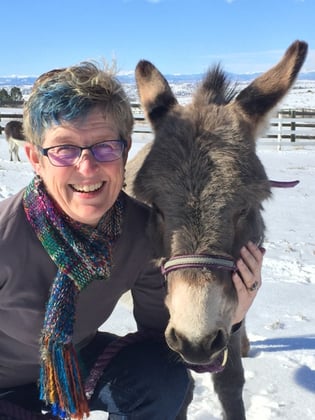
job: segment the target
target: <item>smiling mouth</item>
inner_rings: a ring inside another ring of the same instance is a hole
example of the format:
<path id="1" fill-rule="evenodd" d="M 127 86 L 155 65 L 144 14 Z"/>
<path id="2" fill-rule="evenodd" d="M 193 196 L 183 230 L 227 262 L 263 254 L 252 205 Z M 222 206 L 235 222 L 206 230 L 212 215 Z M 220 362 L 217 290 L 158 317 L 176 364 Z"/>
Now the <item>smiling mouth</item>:
<path id="1" fill-rule="evenodd" d="M 72 184 L 71 187 L 74 191 L 82 193 L 89 193 L 97 191 L 102 188 L 105 183 L 106 182 L 101 182 L 97 183 L 88 185 Z"/>

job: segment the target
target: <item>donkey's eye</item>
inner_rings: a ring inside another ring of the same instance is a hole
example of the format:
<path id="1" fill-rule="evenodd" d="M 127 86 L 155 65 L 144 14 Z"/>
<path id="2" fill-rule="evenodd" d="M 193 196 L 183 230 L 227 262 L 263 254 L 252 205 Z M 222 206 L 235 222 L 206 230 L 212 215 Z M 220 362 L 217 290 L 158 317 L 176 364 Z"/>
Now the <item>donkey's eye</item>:
<path id="1" fill-rule="evenodd" d="M 247 216 L 249 212 L 249 208 L 245 207 L 244 207 L 235 213 L 234 218 L 234 223 L 237 224 L 243 221 Z"/>
<path id="2" fill-rule="evenodd" d="M 155 203 L 152 203 L 152 207 L 155 213 L 156 217 L 160 222 L 164 221 L 165 218 L 163 213 L 158 206 L 157 207 Z"/>
<path id="3" fill-rule="evenodd" d="M 248 213 L 249 209 L 247 208 L 242 208 L 239 213 L 239 217 L 245 217 Z"/>
<path id="4" fill-rule="evenodd" d="M 160 257 L 163 255 L 168 255 L 168 251 L 165 248 L 164 238 L 165 232 L 165 221 L 163 213 L 159 209 L 153 202 L 152 205 L 152 210 L 148 230 L 148 234 L 152 241 L 156 258 Z"/>

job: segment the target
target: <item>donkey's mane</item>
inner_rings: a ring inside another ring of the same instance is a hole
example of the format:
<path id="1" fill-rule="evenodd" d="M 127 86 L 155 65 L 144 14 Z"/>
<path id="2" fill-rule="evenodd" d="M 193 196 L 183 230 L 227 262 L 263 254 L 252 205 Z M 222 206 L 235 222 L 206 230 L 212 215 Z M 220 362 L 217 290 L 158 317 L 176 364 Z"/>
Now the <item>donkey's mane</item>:
<path id="1" fill-rule="evenodd" d="M 230 80 L 227 75 L 222 68 L 220 63 L 209 68 L 196 92 L 195 97 L 195 101 L 199 102 L 198 101 L 201 96 L 203 102 L 205 102 L 205 98 L 208 104 L 225 105 L 232 101 L 235 97 L 237 92 L 236 91 L 237 85 Z"/>

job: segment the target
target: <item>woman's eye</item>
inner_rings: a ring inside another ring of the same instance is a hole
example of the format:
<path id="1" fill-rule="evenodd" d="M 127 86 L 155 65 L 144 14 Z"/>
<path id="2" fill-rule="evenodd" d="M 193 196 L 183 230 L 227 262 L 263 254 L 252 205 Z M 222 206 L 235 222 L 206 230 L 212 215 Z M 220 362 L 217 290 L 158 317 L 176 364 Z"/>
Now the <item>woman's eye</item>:
<path id="1" fill-rule="evenodd" d="M 76 148 L 69 146 L 61 146 L 54 149 L 54 153 L 61 154 L 66 154 L 76 151 Z"/>
<path id="2" fill-rule="evenodd" d="M 111 145 L 103 145 L 99 147 L 99 151 L 100 150 L 103 152 L 109 152 L 115 150 L 113 146 Z"/>

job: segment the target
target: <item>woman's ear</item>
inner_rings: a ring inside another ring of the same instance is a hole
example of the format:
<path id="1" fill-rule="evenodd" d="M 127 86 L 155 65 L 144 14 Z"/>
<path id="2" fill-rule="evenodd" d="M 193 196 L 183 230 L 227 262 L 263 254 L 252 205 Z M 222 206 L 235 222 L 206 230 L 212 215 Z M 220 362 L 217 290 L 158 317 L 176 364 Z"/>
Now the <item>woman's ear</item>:
<path id="1" fill-rule="evenodd" d="M 128 158 L 128 154 L 131 147 L 132 141 L 131 136 L 126 139 L 127 143 L 127 147 L 125 149 L 123 158 L 124 162 L 125 165 L 126 163 Z"/>
<path id="2" fill-rule="evenodd" d="M 40 168 L 41 166 L 40 161 L 40 157 L 39 152 L 35 145 L 32 144 L 28 142 L 26 142 L 24 146 L 25 152 L 27 156 L 27 157 L 31 164 L 35 173 L 39 175 L 40 173 Z"/>

